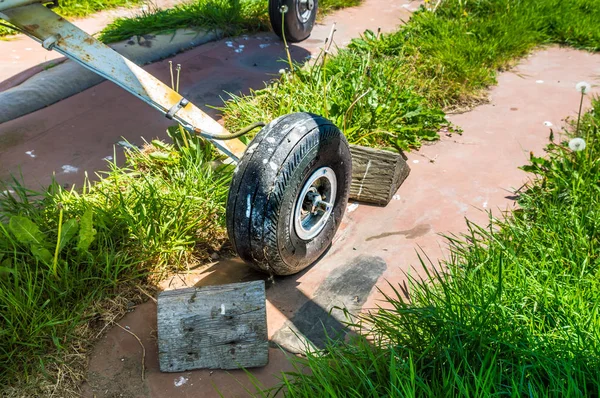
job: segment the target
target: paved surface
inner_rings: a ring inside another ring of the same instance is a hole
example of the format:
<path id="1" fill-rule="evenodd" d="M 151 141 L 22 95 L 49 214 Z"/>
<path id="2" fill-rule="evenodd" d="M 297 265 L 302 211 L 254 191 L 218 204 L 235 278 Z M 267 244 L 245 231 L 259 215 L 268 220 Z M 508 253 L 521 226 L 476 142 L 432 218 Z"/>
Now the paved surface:
<path id="1" fill-rule="evenodd" d="M 464 129 L 463 135 L 442 136 L 442 141 L 408 155 L 412 173 L 386 208 L 363 205 L 351 205 L 331 250 L 318 264 L 297 275 L 277 279 L 267 290 L 267 314 L 270 340 L 296 352 L 299 344 L 290 330 L 299 331 L 315 346 L 322 345 L 321 320 L 329 333 L 343 332 L 340 313 L 334 312 L 334 319 L 326 316 L 333 306 L 343 304 L 351 309 L 372 308 L 381 303 L 381 295 L 373 286 L 391 294 L 388 282 L 406 287 L 406 273 L 416 274 L 420 272 L 418 252 L 423 251 L 435 264 L 448 254 L 445 241 L 439 234 L 457 234 L 466 230 L 465 218 L 486 224 L 488 209 L 497 216 L 514 205 L 513 192 L 526 181 L 526 174 L 516 168 L 526 163 L 531 151 L 541 156 L 549 134 L 549 122 L 557 133 L 565 117 L 576 115 L 579 97 L 574 87 L 581 80 L 597 83 L 600 56 L 567 49 L 551 48 L 534 53 L 513 71 L 499 75 L 499 85 L 491 90 L 491 102 L 468 113 L 449 117 L 453 122 Z M 135 339 L 114 328 L 98 345 L 90 363 L 90 383 L 86 387 L 86 394 L 101 397 L 118 391 L 127 396 L 217 396 L 215 386 L 227 397 L 252 395 L 243 386 L 253 391 L 251 382 L 240 372 L 198 371 L 167 375 L 158 373 L 154 351 L 148 356 L 146 383 L 139 382 L 140 350 Z M 237 259 L 230 259 L 202 268 L 187 276 L 177 276 L 164 282 L 163 288 L 210 285 L 252 280 L 263 277 L 249 270 Z M 145 346 L 155 351 L 155 341 L 150 331 L 155 329 L 155 304 L 149 301 L 124 318 L 121 323 L 142 334 Z M 282 351 L 272 349 L 269 366 L 252 372 L 265 386 L 273 386 L 278 372 L 290 369 Z"/>
<path id="2" fill-rule="evenodd" d="M 32 68 L 28 73 L 24 73 L 21 77 L 26 77 L 40 70 L 35 66 L 48 61 L 64 59 L 60 54 L 54 51 L 48 51 L 32 40 L 24 35 L 15 35 L 0 39 L 0 91 L 4 88 L 2 82 L 16 75 L 27 71 Z M 118 17 L 126 17 L 138 15 L 145 10 L 150 10 L 158 8 L 168 8 L 185 0 L 153 0 L 131 8 L 120 8 L 99 12 L 85 18 L 78 19 L 73 21 L 75 25 L 90 34 L 94 34 L 99 32 L 107 25 Z"/>
<path id="3" fill-rule="evenodd" d="M 267 289 L 267 309 L 269 337 L 292 351 L 297 350 L 289 338 L 289 328 L 300 331 L 316 346 L 323 341 L 314 326 L 322 319 L 329 331 L 343 331 L 337 314 L 332 320 L 326 316 L 331 306 L 342 304 L 354 309 L 371 308 L 380 303 L 381 296 L 375 286 L 389 293 L 387 282 L 404 285 L 406 272 L 418 273 L 418 250 L 423 250 L 435 263 L 447 255 L 446 245 L 439 233 L 459 233 L 465 230 L 464 218 L 486 223 L 486 210 L 493 210 L 497 215 L 514 204 L 512 190 L 521 186 L 527 176 L 516 168 L 526 163 L 530 150 L 541 156 L 549 132 L 548 121 L 557 129 L 565 117 L 575 115 L 579 98 L 574 88 L 578 81 L 598 82 L 600 55 L 550 47 L 524 59 L 516 69 L 499 75 L 499 85 L 491 90 L 491 102 L 465 114 L 450 116 L 453 122 L 464 129 L 464 135 L 443 136 L 440 142 L 408 155 L 412 173 L 386 208 L 351 204 L 330 251 L 319 263 L 297 275 L 276 279 Z M 138 144 L 140 134 L 149 139 L 158 135 L 167 124 L 163 117 L 107 82 L 92 89 L 28 116 L 0 126 L 0 161 L 5 172 L 14 171 L 20 166 L 29 185 L 48 183 L 48 170 L 57 170 L 60 183 L 80 182 L 82 170 L 97 170 L 102 167 L 102 157 L 112 153 L 112 145 L 123 135 Z M 218 396 L 215 387 L 225 396 L 247 396 L 251 384 L 244 372 L 199 371 L 171 374 L 159 374 L 156 356 L 155 303 L 147 302 L 119 322 L 140 337 L 147 351 L 145 382 L 140 379 L 141 350 L 136 339 L 115 327 L 98 343 L 90 360 L 89 382 L 84 387 L 86 396 L 162 397 L 173 396 Z M 246 92 L 250 87 L 261 87 L 264 79 L 282 67 L 275 60 L 283 55 L 281 45 L 269 34 L 235 40 L 234 47 L 245 46 L 238 54 L 223 41 L 209 44 L 180 55 L 174 59 L 184 66 L 184 93 L 198 103 L 218 104 L 222 90 Z M 339 21 L 338 42 L 343 42 L 367 28 L 392 28 L 400 17 L 408 17 L 403 1 L 367 0 L 361 8 L 339 12 L 324 22 Z M 163 288 L 210 285 L 263 278 L 248 269 L 237 259 L 228 259 L 199 269 L 187 276 L 179 276 L 164 282 Z M 273 348 L 268 367 L 252 371 L 253 375 L 267 386 L 273 385 L 280 371 L 291 369 L 283 352 Z M 315 51 L 329 31 L 327 25 L 318 27 L 311 39 L 294 48 L 295 58 L 300 59 Z M 166 62 L 147 67 L 167 80 Z M 63 173 L 62 164 L 80 168 L 78 173 Z M 34 150 L 35 159 L 24 152 Z"/>

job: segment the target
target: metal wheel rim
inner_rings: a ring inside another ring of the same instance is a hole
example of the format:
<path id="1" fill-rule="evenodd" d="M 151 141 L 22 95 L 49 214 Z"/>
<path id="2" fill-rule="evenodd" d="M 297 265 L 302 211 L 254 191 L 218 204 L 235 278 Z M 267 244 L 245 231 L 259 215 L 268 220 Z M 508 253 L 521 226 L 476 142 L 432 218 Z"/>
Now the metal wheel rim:
<path id="1" fill-rule="evenodd" d="M 312 13 L 314 9 L 314 4 L 315 0 L 296 0 L 296 13 L 298 18 L 302 23 L 306 23 L 311 17 Z"/>
<path id="2" fill-rule="evenodd" d="M 337 190 L 337 179 L 333 170 L 328 167 L 323 167 L 315 171 L 306 182 L 296 200 L 295 209 L 293 215 L 295 232 L 300 239 L 309 240 L 315 237 L 323 230 L 333 211 Z"/>

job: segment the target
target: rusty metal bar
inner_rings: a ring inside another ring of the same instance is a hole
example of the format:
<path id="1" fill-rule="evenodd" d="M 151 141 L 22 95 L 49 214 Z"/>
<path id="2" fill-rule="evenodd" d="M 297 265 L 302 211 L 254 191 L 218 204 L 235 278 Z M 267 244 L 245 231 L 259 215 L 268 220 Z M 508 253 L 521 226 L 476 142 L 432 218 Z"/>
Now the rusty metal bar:
<path id="1" fill-rule="evenodd" d="M 125 89 L 164 114 L 183 125 L 187 130 L 198 133 L 208 139 L 220 150 L 235 161 L 239 160 L 245 150 L 245 145 L 237 139 L 225 141 L 215 140 L 210 137 L 229 133 L 225 128 L 175 91 L 141 68 L 41 4 L 37 3 L 3 10 L 0 16 L 20 29 L 29 36 L 40 42 L 47 50 L 55 50 Z M 27 0 L 12 0 L 12 3 Z"/>

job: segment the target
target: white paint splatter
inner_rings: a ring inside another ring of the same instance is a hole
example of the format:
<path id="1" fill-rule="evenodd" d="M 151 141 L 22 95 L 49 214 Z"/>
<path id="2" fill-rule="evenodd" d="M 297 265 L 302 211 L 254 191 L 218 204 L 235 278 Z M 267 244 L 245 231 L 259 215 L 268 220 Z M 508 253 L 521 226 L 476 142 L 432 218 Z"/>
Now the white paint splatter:
<path id="1" fill-rule="evenodd" d="M 33 152 L 35 151 L 33 150 L 29 150 L 31 151 L 26 151 L 25 153 L 32 158 L 36 158 L 36 156 Z"/>
<path id="2" fill-rule="evenodd" d="M 225 309 L 225 305 L 223 303 L 221 306 L 221 315 L 225 315 L 226 313 Z"/>
<path id="3" fill-rule="evenodd" d="M 275 165 L 275 163 L 271 161 L 270 163 L 269 161 L 269 166 L 270 166 L 272 170 L 276 171 L 278 167 L 276 163 Z"/>
<path id="4" fill-rule="evenodd" d="M 398 194 L 394 195 L 393 195 L 392 199 L 395 200 L 399 200 L 401 199 L 400 195 L 396 195 Z"/>
<path id="5" fill-rule="evenodd" d="M 113 156 L 110 155 L 105 157 L 101 160 L 109 161 L 112 161 L 113 160 Z"/>
<path id="6" fill-rule="evenodd" d="M 347 207 L 347 212 L 350 213 L 356 210 L 359 206 L 359 204 L 355 202 L 350 204 Z"/>
<path id="7" fill-rule="evenodd" d="M 266 150 L 270 153 L 274 152 L 274 149 L 273 148 L 269 148 Z"/>
<path id="8" fill-rule="evenodd" d="M 25 47 L 25 51 L 32 51 L 32 48 L 27 47 L 26 49 Z"/>
<path id="9" fill-rule="evenodd" d="M 247 218 L 249 218 L 251 213 L 251 196 L 249 193 L 247 196 L 247 206 L 246 213 L 245 213 Z"/>
<path id="10" fill-rule="evenodd" d="M 234 50 L 236 53 L 242 53 L 243 51 L 243 49 L 242 48 L 239 48 Z"/>
<path id="11" fill-rule="evenodd" d="M 179 387 L 187 383 L 189 379 L 182 376 L 180 376 L 179 379 L 175 379 L 174 382 L 175 387 Z"/>
<path id="12" fill-rule="evenodd" d="M 10 190 L 6 190 L 2 192 L 3 195 L 7 195 L 16 193 L 14 191 L 9 189 Z"/>
<path id="13" fill-rule="evenodd" d="M 240 49 L 244 49 L 245 47 L 245 45 L 239 45 L 238 49 L 239 48 Z"/>
<path id="14" fill-rule="evenodd" d="M 259 47 L 262 49 L 269 47 L 272 44 L 268 43 L 262 43 L 264 44 L 260 44 Z"/>
<path id="15" fill-rule="evenodd" d="M 271 143 L 275 143 L 275 139 L 273 137 L 269 137 L 265 140 L 267 140 L 267 142 Z"/>
<path id="16" fill-rule="evenodd" d="M 268 160 L 269 159 L 264 158 L 266 159 L 263 159 L 262 163 L 263 161 L 263 164 L 267 164 Z"/>
<path id="17" fill-rule="evenodd" d="M 77 173 L 79 170 L 78 168 L 70 165 L 64 165 L 63 164 L 62 169 L 65 174 L 73 173 Z"/>
<path id="18" fill-rule="evenodd" d="M 536 80 L 536 83 L 539 84 L 543 84 L 544 82 L 544 80 Z"/>
<path id="19" fill-rule="evenodd" d="M 545 125 L 543 126 L 550 127 L 554 125 L 549 121 L 546 121 L 543 123 Z"/>
<path id="20" fill-rule="evenodd" d="M 233 42 L 231 41 L 226 41 L 225 44 L 229 47 L 234 47 Z"/>
<path id="21" fill-rule="evenodd" d="M 486 200 L 483 204 L 483 208 L 487 208 L 488 203 Z"/>
<path id="22" fill-rule="evenodd" d="M 413 160 L 412 162 L 415 164 L 419 163 L 419 160 Z"/>

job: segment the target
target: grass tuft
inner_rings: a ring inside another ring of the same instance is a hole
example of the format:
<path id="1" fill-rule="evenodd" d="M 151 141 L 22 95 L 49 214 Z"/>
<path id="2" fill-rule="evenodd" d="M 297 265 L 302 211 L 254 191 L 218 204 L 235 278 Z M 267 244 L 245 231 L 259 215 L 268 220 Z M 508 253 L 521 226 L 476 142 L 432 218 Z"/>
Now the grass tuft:
<path id="1" fill-rule="evenodd" d="M 0 383 L 8 388 L 18 380 L 26 385 L 29 379 L 46 373 L 45 369 L 54 369 L 57 360 L 69 347 L 81 325 L 96 319 L 99 312 L 89 309 L 96 303 L 122 293 L 122 287 L 129 283 L 142 284 L 167 272 L 186 268 L 208 258 L 209 251 L 217 248 L 225 241 L 224 208 L 231 172 L 230 166 L 215 167 L 212 147 L 199 138 L 186 137 L 184 141 L 178 128 L 169 130 L 176 143 L 171 145 L 155 140 L 143 150 L 127 150 L 127 164 L 122 168 L 113 164 L 96 184 L 86 183 L 82 191 L 66 190 L 54 183 L 44 192 L 29 191 L 16 180 L 0 190 L 0 222 L 0 361 L 2 368 Z"/>
<path id="2" fill-rule="evenodd" d="M 522 168 L 535 175 L 535 179 L 519 199 L 520 209 L 504 220 L 491 219 L 488 227 L 468 223 L 469 231 L 464 236 L 449 236 L 451 258 L 443 264 L 433 265 L 423 259 L 421 264 L 427 276 L 423 279 L 410 278 L 410 299 L 398 290 L 385 298 L 387 305 L 356 320 L 351 326 L 363 331 L 363 335 L 348 343 L 332 343 L 321 353 L 309 353 L 307 359 L 296 359 L 296 367 L 302 371 L 285 375 L 281 384 L 286 396 L 303 397 L 328 396 L 360 397 L 371 396 L 437 396 L 586 397 L 600 395 L 600 315 L 597 295 L 600 277 L 600 102 L 596 100 L 591 111 L 583 119 L 580 135 L 587 144 L 587 149 L 577 152 L 570 150 L 567 142 L 550 142 L 545 159 L 532 157 L 530 164 Z"/>

